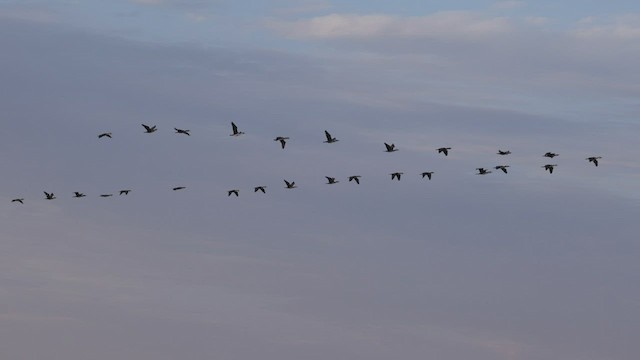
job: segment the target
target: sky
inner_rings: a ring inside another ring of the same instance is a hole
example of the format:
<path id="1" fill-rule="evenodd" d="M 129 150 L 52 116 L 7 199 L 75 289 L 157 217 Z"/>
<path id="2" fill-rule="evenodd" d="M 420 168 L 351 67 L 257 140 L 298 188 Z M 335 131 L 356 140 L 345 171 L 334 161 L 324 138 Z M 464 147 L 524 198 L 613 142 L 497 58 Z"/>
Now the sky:
<path id="1" fill-rule="evenodd" d="M 536 1 L 238 1 L 212 0 L 16 1 L 0 0 L 0 166 L 3 170 L 0 213 L 0 353 L 1 359 L 187 359 L 333 359 L 630 360 L 640 356 L 640 287 L 637 282 L 640 226 L 639 96 L 640 6 L 630 1 Z M 476 168 L 508 164 L 509 174 L 476 175 Z M 291 137 L 284 150 L 273 139 L 279 135 Z M 399 151 L 385 154 L 384 142 L 397 144 Z M 145 135 L 142 123 L 159 127 L 156 133 Z M 230 137 L 232 120 L 245 135 Z M 326 145 L 324 129 L 340 140 Z M 360 186 L 346 180 L 350 175 L 362 175 Z M 598 168 L 585 159 L 591 156 L 602 156 Z M 173 127 L 191 130 L 190 137 L 174 133 Z M 549 163 L 559 165 L 551 175 L 541 167 Z M 285 189 L 283 180 L 296 181 L 297 189 Z M 402 181 L 391 181 L 391 172 L 403 172 Z M 267 185 L 266 194 L 252 192 L 257 185 Z M 45 201 L 43 191 L 54 192 L 56 200 Z M 423 171 L 434 171 L 432 181 L 419 176 Z M 327 186 L 325 176 L 335 177 L 340 183 Z M 561 154 L 552 160 L 542 157 L 546 151 Z M 452 147 L 446 158 L 434 149 Z M 119 189 L 132 189 L 130 195 L 117 196 Z M 239 196 L 227 197 L 230 189 L 240 189 Z M 496 155 L 498 149 L 512 151 L 508 156 Z M 88 195 L 74 200 L 74 190 Z M 96 137 L 112 131 L 113 139 Z M 24 197 L 23 206 L 10 200 Z"/>

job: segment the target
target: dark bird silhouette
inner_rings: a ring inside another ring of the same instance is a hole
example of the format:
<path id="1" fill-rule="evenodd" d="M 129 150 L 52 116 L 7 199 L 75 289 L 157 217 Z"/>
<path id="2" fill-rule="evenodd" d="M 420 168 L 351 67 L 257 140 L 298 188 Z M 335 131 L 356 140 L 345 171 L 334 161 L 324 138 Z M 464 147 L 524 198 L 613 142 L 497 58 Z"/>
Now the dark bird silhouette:
<path id="1" fill-rule="evenodd" d="M 501 170 L 505 173 L 507 173 L 507 168 L 511 166 L 508 165 L 500 165 L 493 167 L 497 170 Z"/>
<path id="2" fill-rule="evenodd" d="M 231 196 L 231 194 L 235 194 L 237 198 L 239 195 L 239 190 L 237 189 L 232 189 L 234 190 L 229 190 L 228 192 L 228 196 Z"/>
<path id="3" fill-rule="evenodd" d="M 151 127 L 147 125 L 143 124 L 141 124 L 145 129 L 146 130 L 145 133 L 152 133 L 156 131 L 157 131 L 157 129 L 156 125 L 155 125 Z"/>
<path id="4" fill-rule="evenodd" d="M 598 159 L 601 159 L 601 157 L 599 156 L 595 157 L 589 157 L 585 159 L 588 160 L 588 161 L 593 163 L 597 168 L 598 164 Z"/>
<path id="5" fill-rule="evenodd" d="M 552 174 L 554 169 L 557 165 L 558 164 L 545 164 L 547 165 L 542 166 L 545 170 L 549 171 L 550 174 Z"/>
<path id="6" fill-rule="evenodd" d="M 129 189 L 125 190 L 121 190 L 119 191 L 119 195 L 128 195 L 128 193 L 132 190 L 128 190 Z"/>
<path id="7" fill-rule="evenodd" d="M 45 191 L 44 193 L 46 197 L 47 200 L 51 200 L 56 199 L 55 195 L 53 193 L 49 193 Z"/>
<path id="8" fill-rule="evenodd" d="M 399 150 L 395 148 L 395 144 L 390 144 L 390 145 L 386 143 L 384 143 L 384 144 L 386 148 L 386 152 L 392 152 L 397 151 Z"/>
<path id="9" fill-rule="evenodd" d="M 24 204 L 24 198 L 15 198 L 17 199 L 12 199 L 11 202 L 17 202 L 21 204 Z"/>
<path id="10" fill-rule="evenodd" d="M 493 172 L 484 168 L 477 168 L 475 169 L 479 172 L 475 175 L 485 175 L 490 173 Z"/>
<path id="11" fill-rule="evenodd" d="M 184 135 L 190 136 L 190 130 L 187 130 L 175 128 L 174 127 L 175 133 L 180 134 L 186 134 Z"/>
<path id="12" fill-rule="evenodd" d="M 507 150 L 507 151 L 498 150 L 498 153 L 496 154 L 503 155 L 507 155 L 511 154 L 511 151 Z"/>
<path id="13" fill-rule="evenodd" d="M 423 179 L 426 176 L 430 181 L 432 177 L 432 174 L 435 172 L 425 172 L 421 173 Z"/>
<path id="14" fill-rule="evenodd" d="M 283 137 L 279 136 L 275 138 L 274 141 L 279 141 L 281 144 L 281 148 L 284 149 L 286 144 L 286 140 L 290 139 L 288 138 L 290 137 Z"/>
<path id="15" fill-rule="evenodd" d="M 323 142 L 326 143 L 333 143 L 339 141 L 337 138 L 331 136 L 331 135 L 328 131 L 324 130 L 326 138 L 327 140 Z"/>
<path id="16" fill-rule="evenodd" d="M 328 181 L 327 184 L 334 184 L 339 182 L 340 181 L 336 181 L 335 178 L 326 176 L 325 177 L 327 180 Z"/>
<path id="17" fill-rule="evenodd" d="M 265 188 L 266 190 L 266 186 L 256 186 L 258 187 L 254 187 L 254 192 L 256 192 L 260 191 L 264 193 L 266 193 Z"/>
<path id="18" fill-rule="evenodd" d="M 448 156 L 448 150 L 451 150 L 451 147 L 442 147 L 437 149 L 438 153 L 442 153 L 446 156 Z"/>
<path id="19" fill-rule="evenodd" d="M 362 176 L 356 175 L 354 176 L 349 176 L 348 180 L 349 182 L 354 181 L 358 184 L 360 184 L 359 178 Z"/>
<path id="20" fill-rule="evenodd" d="M 172 188 L 173 191 L 182 190 L 182 189 L 186 189 L 186 187 L 182 186 L 178 186 L 180 187 L 176 187 Z"/>
<path id="21" fill-rule="evenodd" d="M 80 192 L 74 192 L 74 197 L 77 198 L 85 197 L 86 195 Z"/>
<path id="22" fill-rule="evenodd" d="M 113 196 L 113 194 L 101 194 L 100 197 L 109 197 Z"/>
<path id="23" fill-rule="evenodd" d="M 544 157 L 553 158 L 557 156 L 559 156 L 559 154 L 550 152 L 548 152 L 543 155 Z"/>
<path id="24" fill-rule="evenodd" d="M 110 132 L 104 132 L 106 133 L 102 133 L 98 135 L 98 138 L 109 137 L 107 138 L 112 138 L 112 133 Z"/>
<path id="25" fill-rule="evenodd" d="M 238 128 L 234 122 L 231 122 L 232 128 L 232 134 L 229 135 L 232 136 L 238 136 L 244 134 L 244 132 L 238 131 Z"/>
<path id="26" fill-rule="evenodd" d="M 295 182 L 290 182 L 286 180 L 283 181 L 286 183 L 286 188 L 288 189 L 292 189 L 298 187 L 295 184 Z"/>
<path id="27" fill-rule="evenodd" d="M 399 182 L 401 178 L 401 175 L 404 173 L 402 172 L 397 172 L 389 174 L 391 175 L 391 179 L 393 180 L 394 178 L 398 180 Z"/>

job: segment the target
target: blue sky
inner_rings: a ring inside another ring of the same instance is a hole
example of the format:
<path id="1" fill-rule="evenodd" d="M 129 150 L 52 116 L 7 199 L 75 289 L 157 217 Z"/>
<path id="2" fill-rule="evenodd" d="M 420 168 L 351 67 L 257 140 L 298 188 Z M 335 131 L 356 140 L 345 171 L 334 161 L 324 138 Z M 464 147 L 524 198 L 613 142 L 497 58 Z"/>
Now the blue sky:
<path id="1" fill-rule="evenodd" d="M 0 356 L 9 359 L 256 359 L 409 359 L 478 360 L 636 359 L 640 351 L 636 338 L 640 330 L 639 243 L 640 190 L 639 109 L 640 13 L 632 2 L 431 2 L 423 9 L 420 2 L 298 1 L 127 1 L 0 1 L 0 109 L 0 167 L 4 169 L 0 205 Z M 475 168 L 509 164 L 509 172 L 477 176 Z M 559 153 L 553 175 L 544 171 L 546 151 Z M 133 189 L 129 196 L 98 197 L 124 188 Z M 230 138 L 232 120 L 247 134 Z M 285 150 L 272 140 L 277 136 L 291 137 Z M 325 145 L 324 130 L 328 130 L 341 141 Z M 144 134 L 141 123 L 159 126 L 155 134 Z M 400 151 L 385 154 L 383 142 L 395 143 Z M 585 161 L 587 156 L 602 156 L 599 168 Z M 454 148 L 446 158 L 435 151 L 441 145 Z M 190 129 L 192 136 L 174 134 L 173 127 Z M 360 186 L 346 180 L 348 175 L 362 175 Z M 295 181 L 298 189 L 285 190 L 283 179 Z M 404 172 L 402 181 L 390 181 L 391 172 Z M 57 200 L 45 201 L 43 191 L 55 192 Z M 267 185 L 266 195 L 252 192 L 257 185 Z M 422 171 L 435 171 L 432 181 L 421 178 Z M 229 189 L 241 189 L 239 198 L 226 196 Z M 113 139 L 97 139 L 105 130 L 113 133 Z M 341 182 L 327 186 L 325 176 L 335 177 Z M 74 190 L 86 193 L 87 198 L 73 199 Z M 496 155 L 498 149 L 513 151 L 509 156 Z M 24 206 L 10 202 L 24 197 Z"/>

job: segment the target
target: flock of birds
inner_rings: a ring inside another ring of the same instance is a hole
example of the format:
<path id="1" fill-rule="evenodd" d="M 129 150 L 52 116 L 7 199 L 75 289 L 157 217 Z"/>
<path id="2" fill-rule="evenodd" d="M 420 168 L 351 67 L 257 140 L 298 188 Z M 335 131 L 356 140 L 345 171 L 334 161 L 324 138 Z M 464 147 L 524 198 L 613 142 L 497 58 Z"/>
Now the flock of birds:
<path id="1" fill-rule="evenodd" d="M 246 133 L 240 131 L 235 123 L 231 121 L 232 131 L 230 135 L 236 137 Z M 290 137 L 278 136 L 273 140 L 280 143 L 282 149 L 285 149 L 286 144 Z M 326 139 L 323 143 L 336 143 L 338 139 L 325 130 L 324 132 Z M 592 156 L 584 159 L 598 167 L 601 156 Z M 158 130 L 156 125 L 152 126 L 141 124 L 147 134 L 153 133 Z M 451 147 L 441 147 L 436 149 L 438 153 L 448 157 Z M 384 143 L 386 149 L 385 151 L 389 153 L 399 151 L 394 144 Z M 486 175 L 492 173 L 492 171 L 482 167 L 478 167 L 476 175 Z M 348 181 L 360 184 L 361 175 L 353 175 L 348 177 Z M 557 164 L 546 164 L 541 167 L 552 174 Z M 293 189 L 297 187 L 294 181 L 289 181 L 285 179 L 284 181 L 286 189 Z M 390 173 L 392 180 L 400 181 L 403 172 Z M 497 165 L 493 169 L 500 170 L 506 174 L 510 165 Z M 190 136 L 190 130 L 174 128 L 176 134 L 181 134 Z M 259 192 L 266 193 L 267 186 L 262 185 L 254 187 L 254 192 Z M 56 194 L 44 191 L 45 199 L 50 200 L 56 199 Z M 107 138 L 112 138 L 112 132 L 105 132 L 98 135 L 98 139 Z M 432 179 L 433 171 L 421 172 L 422 178 Z M 339 183 L 334 177 L 325 176 L 328 185 Z M 542 156 L 551 159 L 560 155 L 552 152 L 547 152 Z M 240 189 L 232 189 L 228 191 L 228 196 L 234 195 L 239 196 Z M 499 149 L 497 154 L 503 156 L 510 155 L 512 151 L 506 150 L 504 151 Z M 87 197 L 83 192 L 74 192 L 73 198 L 78 198 Z M 119 190 L 119 195 L 127 195 L 133 190 L 127 189 Z M 17 203 L 24 204 L 24 198 L 16 198 L 11 200 L 12 203 Z M 184 186 L 172 187 L 172 191 L 178 191 L 187 188 Z M 110 193 L 108 194 L 100 194 L 99 197 L 111 197 L 115 194 Z"/>

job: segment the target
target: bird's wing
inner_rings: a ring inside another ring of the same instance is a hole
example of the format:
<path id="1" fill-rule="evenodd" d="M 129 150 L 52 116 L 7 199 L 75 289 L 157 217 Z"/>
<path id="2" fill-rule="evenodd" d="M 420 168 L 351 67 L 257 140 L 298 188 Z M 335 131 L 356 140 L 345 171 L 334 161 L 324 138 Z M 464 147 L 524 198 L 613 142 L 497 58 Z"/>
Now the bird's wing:
<path id="1" fill-rule="evenodd" d="M 324 133 L 325 131 L 325 135 L 327 139 L 327 141 L 331 141 L 332 139 L 332 138 L 329 132 L 325 130 Z"/>
<path id="2" fill-rule="evenodd" d="M 148 126 L 144 124 L 140 124 L 148 131 L 152 129 Z"/>
<path id="3" fill-rule="evenodd" d="M 278 141 L 280 141 L 282 149 L 284 149 L 286 144 L 286 140 L 285 139 L 281 139 Z"/>

